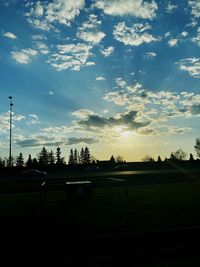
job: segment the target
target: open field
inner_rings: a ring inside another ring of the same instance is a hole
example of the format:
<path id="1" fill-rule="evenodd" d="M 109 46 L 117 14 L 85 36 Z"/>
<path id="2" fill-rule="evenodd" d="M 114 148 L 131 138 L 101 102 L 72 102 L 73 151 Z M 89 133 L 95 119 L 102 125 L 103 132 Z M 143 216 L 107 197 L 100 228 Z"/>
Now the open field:
<path id="1" fill-rule="evenodd" d="M 24 250 L 26 255 L 16 254 L 16 261 L 20 261 L 34 251 L 38 255 L 46 253 L 50 262 L 73 262 L 78 260 L 87 262 L 95 257 L 96 263 L 104 257 L 112 258 L 121 255 L 121 260 L 128 259 L 133 254 L 136 260 L 142 254 L 153 259 L 138 266 L 172 266 L 196 266 L 189 264 L 198 260 L 197 254 L 200 234 L 200 183 L 196 181 L 190 182 L 183 181 L 169 184 L 128 185 L 128 193 L 125 186 L 98 187 L 93 189 L 92 199 L 84 201 L 69 201 L 66 195 L 65 188 L 57 190 L 49 190 L 41 202 L 38 192 L 7 194 L 2 194 L 0 200 L 0 215 L 2 243 L 5 242 L 5 247 L 17 252 L 19 243 L 24 242 L 20 249 Z M 157 258 L 159 265 L 150 264 Z"/>

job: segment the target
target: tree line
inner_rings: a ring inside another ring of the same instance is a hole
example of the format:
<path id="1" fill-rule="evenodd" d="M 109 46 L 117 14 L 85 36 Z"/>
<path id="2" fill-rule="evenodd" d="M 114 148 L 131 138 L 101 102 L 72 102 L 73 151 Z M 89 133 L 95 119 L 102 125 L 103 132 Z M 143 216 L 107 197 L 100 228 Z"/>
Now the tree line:
<path id="1" fill-rule="evenodd" d="M 52 150 L 50 151 L 47 150 L 44 146 L 41 151 L 38 153 L 37 157 L 33 157 L 30 153 L 26 161 L 22 153 L 18 153 L 20 154 L 14 159 L 14 157 L 11 157 L 11 159 L 6 158 L 2 159 L 0 156 L 0 167 L 10 167 L 14 166 L 19 167 L 36 168 L 38 167 L 57 166 L 65 166 L 67 163 L 64 157 L 62 157 L 61 152 L 61 148 L 57 146 L 55 153 Z M 68 165 L 85 164 L 89 164 L 94 161 L 94 157 L 91 156 L 89 148 L 86 146 L 85 148 L 81 148 L 80 154 L 76 147 L 73 151 L 71 148 L 68 161 Z"/>
<path id="2" fill-rule="evenodd" d="M 188 155 L 186 154 L 188 153 L 184 152 L 181 148 L 174 152 L 171 152 L 169 158 L 166 157 L 164 160 L 165 161 L 180 161 L 187 160 Z M 197 159 L 200 159 L 200 138 L 196 138 L 194 147 L 197 157 Z M 146 155 L 142 160 L 142 161 L 147 162 L 152 162 L 156 161 L 152 156 L 148 155 Z M 191 153 L 190 152 L 188 160 L 191 161 L 195 160 L 193 154 Z M 157 159 L 157 162 L 161 162 L 162 160 L 160 156 L 160 154 Z"/>
<path id="3" fill-rule="evenodd" d="M 21 168 L 23 167 L 32 168 L 52 166 L 66 166 L 67 164 L 72 166 L 79 165 L 83 165 L 94 164 L 98 163 L 94 156 L 91 156 L 89 148 L 86 146 L 84 149 L 83 146 L 79 152 L 77 149 L 70 149 L 69 157 L 67 163 L 64 157 L 62 157 L 61 148 L 57 146 L 55 153 L 51 150 L 50 152 L 44 146 L 35 158 L 30 153 L 27 160 L 25 160 L 23 155 L 21 152 L 15 159 L 12 156 L 11 159 L 6 158 L 2 159 L 0 156 L 0 168 L 5 167 L 10 167 L 15 166 Z M 158 161 L 156 162 L 167 161 L 180 161 L 187 160 L 187 154 L 181 148 L 174 152 L 171 152 L 169 158 L 166 157 L 163 161 L 160 156 L 160 154 L 156 160 L 150 155 L 146 155 L 142 160 L 144 162 L 153 162 Z M 197 158 L 199 161 L 200 157 L 200 138 L 196 138 L 194 148 L 196 152 Z M 120 156 L 115 157 L 112 155 L 110 159 L 110 163 L 121 163 L 126 162 L 123 157 L 119 155 Z M 190 153 L 188 160 L 191 161 L 195 160 L 193 155 L 194 154 Z"/>

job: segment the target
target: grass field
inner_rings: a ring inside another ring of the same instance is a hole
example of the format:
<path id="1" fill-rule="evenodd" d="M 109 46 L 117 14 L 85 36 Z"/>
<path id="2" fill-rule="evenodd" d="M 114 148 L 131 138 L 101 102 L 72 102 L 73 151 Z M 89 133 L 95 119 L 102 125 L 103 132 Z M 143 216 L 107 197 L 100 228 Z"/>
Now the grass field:
<path id="1" fill-rule="evenodd" d="M 93 189 L 92 201 L 68 201 L 65 191 L 48 191 L 41 204 L 39 200 L 39 193 L 27 193 L 7 194 L 1 195 L 0 202 L 0 220 L 2 221 L 11 219 L 16 220 L 27 217 L 31 220 L 39 220 L 56 218 L 67 225 L 72 225 L 76 228 L 88 234 L 110 233 L 147 231 L 171 228 L 176 227 L 198 225 L 200 224 L 200 182 L 191 183 L 179 183 L 156 185 L 128 186 L 128 193 L 125 187 L 119 187 L 99 188 Z"/>
<path id="2" fill-rule="evenodd" d="M 5 255 L 5 262 L 9 260 L 13 263 L 25 262 L 34 258 L 38 263 L 38 259 L 43 257 L 43 261 L 62 263 L 75 263 L 79 264 L 92 262 L 92 266 L 100 266 L 100 261 L 112 263 L 116 258 L 116 264 L 134 258 L 135 266 L 199 266 L 200 262 L 198 255 L 197 247 L 193 248 L 193 245 L 188 247 L 188 243 L 192 243 L 191 233 L 186 231 L 177 234 L 176 230 L 189 227 L 194 228 L 200 226 L 200 182 L 175 183 L 128 186 L 128 194 L 125 187 L 94 188 L 91 201 L 69 201 L 64 190 L 48 191 L 42 202 L 38 192 L 32 193 L 2 194 L 0 198 L 0 217 L 1 245 L 4 244 L 4 253 L 0 255 L 0 259 Z M 199 241 L 200 231 L 193 230 L 192 235 Z M 11 254 L 16 256 L 10 257 L 5 253 Z M 23 247 L 23 255 L 21 252 Z"/>

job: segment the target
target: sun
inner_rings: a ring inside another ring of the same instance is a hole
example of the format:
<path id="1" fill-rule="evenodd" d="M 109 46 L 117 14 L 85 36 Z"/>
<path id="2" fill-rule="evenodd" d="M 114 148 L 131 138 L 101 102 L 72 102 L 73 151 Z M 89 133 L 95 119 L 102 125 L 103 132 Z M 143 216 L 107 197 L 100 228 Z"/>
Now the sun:
<path id="1" fill-rule="evenodd" d="M 127 130 L 127 127 L 123 126 L 118 126 L 114 128 L 115 132 L 119 135 L 119 137 L 125 138 L 125 139 L 129 137 L 130 135 L 130 131 Z"/>
<path id="2" fill-rule="evenodd" d="M 130 132 L 128 131 L 123 131 L 122 130 L 121 135 L 123 138 L 128 138 L 130 136 Z"/>

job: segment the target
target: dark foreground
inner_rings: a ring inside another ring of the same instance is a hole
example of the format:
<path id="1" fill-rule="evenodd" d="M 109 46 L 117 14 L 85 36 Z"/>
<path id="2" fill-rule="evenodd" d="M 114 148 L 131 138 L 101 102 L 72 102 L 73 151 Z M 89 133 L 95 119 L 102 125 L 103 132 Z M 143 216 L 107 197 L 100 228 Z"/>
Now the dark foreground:
<path id="1" fill-rule="evenodd" d="M 200 177 L 198 173 L 188 175 L 163 173 L 163 175 L 157 174 L 140 175 L 136 176 L 126 175 L 122 177 L 127 181 L 124 185 L 105 187 L 105 183 L 97 183 L 99 179 L 95 180 L 95 186 L 93 190 L 92 198 L 85 201 L 75 200 L 68 200 L 63 180 L 56 182 L 52 181 L 47 187 L 46 195 L 41 199 L 39 192 L 25 192 L 23 183 L 16 182 L 2 183 L 2 192 L 0 200 L 0 264 L 24 264 L 28 265 L 50 264 L 72 266 L 76 265 L 107 266 L 114 264 L 124 266 L 128 265 L 141 267 L 146 266 L 174 267 L 179 266 L 200 266 L 200 259 L 199 255 L 200 243 Z M 23 189 L 22 193 L 16 191 Z M 9 187 L 9 193 L 5 192 Z"/>
<path id="2" fill-rule="evenodd" d="M 15 222 L 9 223 L 5 226 L 1 225 L 1 264 L 25 264 L 28 266 L 31 264 L 53 264 L 58 265 L 63 264 L 67 266 L 83 264 L 93 266 L 107 266 L 111 264 L 119 264 L 124 267 L 129 264 L 132 266 L 200 266 L 199 252 L 200 228 L 184 228 L 165 231 L 154 231 L 152 232 L 123 235 L 108 235 L 88 238 L 80 233 L 75 229 L 66 230 L 65 226 L 55 221 L 47 221 L 46 224 L 39 224 L 22 221 L 17 223 Z"/>

